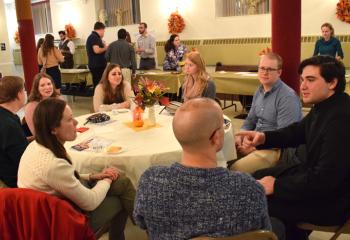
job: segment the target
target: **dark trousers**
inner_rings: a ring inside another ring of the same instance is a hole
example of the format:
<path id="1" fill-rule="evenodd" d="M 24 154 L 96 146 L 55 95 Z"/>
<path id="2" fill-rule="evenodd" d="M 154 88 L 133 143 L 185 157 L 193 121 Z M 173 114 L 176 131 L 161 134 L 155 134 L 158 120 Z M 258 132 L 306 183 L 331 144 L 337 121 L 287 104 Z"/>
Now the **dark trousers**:
<path id="1" fill-rule="evenodd" d="M 91 73 L 93 78 L 93 82 L 94 88 L 97 86 L 100 81 L 102 76 L 105 69 L 105 67 L 101 67 L 91 68 L 89 66 L 89 69 Z"/>
<path id="2" fill-rule="evenodd" d="M 54 81 L 56 89 L 60 89 L 61 87 L 61 74 L 60 70 L 58 66 L 53 66 L 55 67 L 46 68 L 46 74 L 50 75 Z"/>
<path id="3" fill-rule="evenodd" d="M 148 70 L 155 69 L 156 63 L 155 64 L 155 59 L 153 58 L 141 58 L 140 61 L 140 65 L 139 69 L 142 70 Z"/>

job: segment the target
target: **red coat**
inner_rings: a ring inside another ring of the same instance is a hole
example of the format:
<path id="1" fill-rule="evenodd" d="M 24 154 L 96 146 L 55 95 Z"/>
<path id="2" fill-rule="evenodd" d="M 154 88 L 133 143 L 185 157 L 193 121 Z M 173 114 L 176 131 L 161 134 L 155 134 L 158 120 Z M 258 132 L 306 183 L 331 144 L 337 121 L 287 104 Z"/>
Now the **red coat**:
<path id="1" fill-rule="evenodd" d="M 16 189 L 4 188 L 0 190 L 0 240 L 49 240 L 47 239 L 55 240 L 63 239 L 68 240 L 94 240 L 96 239 L 88 224 L 86 216 L 75 210 L 68 202 L 48 194 L 29 189 Z"/>

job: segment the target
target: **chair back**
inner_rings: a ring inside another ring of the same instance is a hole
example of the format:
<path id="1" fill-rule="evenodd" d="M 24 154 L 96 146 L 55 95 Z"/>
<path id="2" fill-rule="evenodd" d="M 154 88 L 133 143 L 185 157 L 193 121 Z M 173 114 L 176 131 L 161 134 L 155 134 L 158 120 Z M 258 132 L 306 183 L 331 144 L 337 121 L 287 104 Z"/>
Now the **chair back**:
<path id="1" fill-rule="evenodd" d="M 209 237 L 200 237 L 192 238 L 192 240 L 278 240 L 276 236 L 273 232 L 264 230 L 255 230 L 257 231 L 252 231 L 236 235 L 227 237 L 219 237 L 215 238 Z"/>
<path id="2" fill-rule="evenodd" d="M 94 240 L 96 239 L 88 224 L 86 216 L 74 209 L 68 202 L 48 194 L 30 189 L 10 188 L 4 188 L 0 190 L 0 239 L 4 240 L 8 240 L 12 239 L 21 240 L 29 239 L 42 240 L 46 239 L 55 240 L 63 239 L 68 240 Z"/>
<path id="3" fill-rule="evenodd" d="M 335 235 L 331 236 L 330 240 L 335 240 L 342 234 L 350 234 L 350 219 L 348 219 L 343 225 L 333 226 L 320 226 L 308 223 L 300 223 L 299 222 L 298 227 L 305 230 L 317 231 L 328 232 L 333 232 L 334 234 Z"/>

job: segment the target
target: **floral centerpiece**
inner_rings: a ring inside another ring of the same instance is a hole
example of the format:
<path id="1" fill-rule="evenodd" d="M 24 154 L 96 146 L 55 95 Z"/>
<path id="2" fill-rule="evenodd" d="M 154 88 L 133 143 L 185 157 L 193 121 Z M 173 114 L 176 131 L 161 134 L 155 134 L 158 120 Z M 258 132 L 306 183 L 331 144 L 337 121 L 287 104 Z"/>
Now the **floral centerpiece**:
<path id="1" fill-rule="evenodd" d="M 136 95 L 134 101 L 139 108 L 144 109 L 147 107 L 149 116 L 148 115 L 149 124 L 151 125 L 155 125 L 155 113 L 154 106 L 158 101 L 162 105 L 168 106 L 169 102 L 169 98 L 164 96 L 165 92 L 170 88 L 167 87 L 163 84 L 159 82 L 154 80 L 150 80 L 146 78 L 141 77 L 137 84 L 134 87 L 134 88 Z"/>

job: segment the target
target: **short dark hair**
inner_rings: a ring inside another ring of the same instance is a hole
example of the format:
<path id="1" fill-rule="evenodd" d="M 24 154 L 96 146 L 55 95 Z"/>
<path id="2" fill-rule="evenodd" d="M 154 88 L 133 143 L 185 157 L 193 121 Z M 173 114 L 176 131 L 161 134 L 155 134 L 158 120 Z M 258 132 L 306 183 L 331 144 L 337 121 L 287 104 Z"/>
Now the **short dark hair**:
<path id="1" fill-rule="evenodd" d="M 5 76 L 0 79 L 0 104 L 1 104 L 13 101 L 14 100 L 17 98 L 19 92 L 23 90 L 24 86 L 24 81 L 21 77 L 15 76 Z"/>
<path id="2" fill-rule="evenodd" d="M 344 65 L 342 62 L 331 56 L 323 55 L 318 55 L 320 56 L 316 56 L 303 60 L 300 65 L 298 69 L 298 74 L 302 74 L 304 68 L 309 65 L 319 67 L 320 73 L 320 75 L 324 78 L 327 83 L 331 82 L 335 79 L 339 80 L 338 81 L 337 84 L 335 88 L 335 92 L 344 92 L 346 84 L 345 73 L 346 73 Z"/>
<path id="3" fill-rule="evenodd" d="M 127 33 L 127 31 L 123 28 L 122 28 L 118 30 L 118 39 L 126 39 Z"/>
<path id="4" fill-rule="evenodd" d="M 96 22 L 94 25 L 94 30 L 96 30 L 105 29 L 105 24 L 101 22 Z"/>
<path id="5" fill-rule="evenodd" d="M 66 34 L 64 30 L 62 30 L 58 32 L 59 35 L 64 34 L 62 35 L 66 35 Z"/>
<path id="6" fill-rule="evenodd" d="M 147 28 L 147 23 L 143 22 L 140 22 L 139 26 L 140 25 L 144 25 L 145 28 Z"/>

